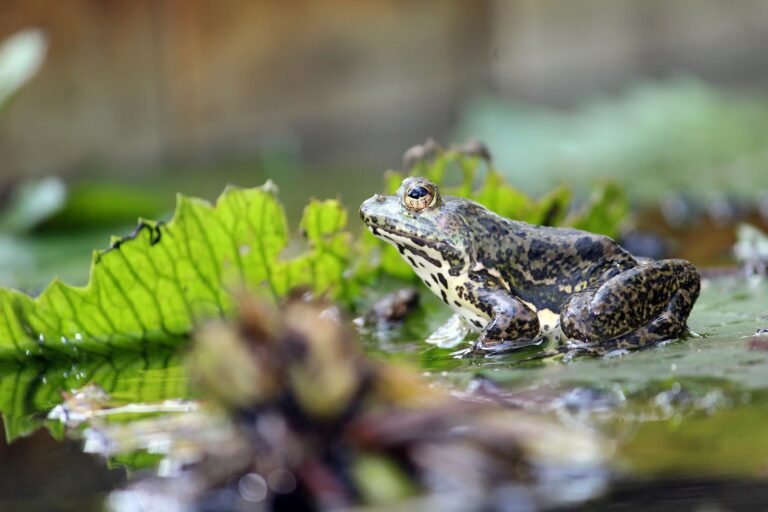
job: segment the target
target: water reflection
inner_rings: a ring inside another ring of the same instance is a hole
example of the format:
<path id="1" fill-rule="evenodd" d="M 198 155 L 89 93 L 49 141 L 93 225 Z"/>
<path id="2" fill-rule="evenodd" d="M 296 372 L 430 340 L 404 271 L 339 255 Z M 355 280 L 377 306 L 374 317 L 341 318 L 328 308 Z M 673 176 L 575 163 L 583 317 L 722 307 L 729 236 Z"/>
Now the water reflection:
<path id="1" fill-rule="evenodd" d="M 39 429 L 28 436 L 7 444 L 5 433 L 0 425 L 0 510 L 48 511 L 52 510 L 65 511 L 102 511 L 104 496 L 114 488 L 125 483 L 127 479 L 125 470 L 118 468 L 108 468 L 101 459 L 81 452 L 76 441 L 57 441 L 46 429 Z"/>
<path id="2" fill-rule="evenodd" d="M 3 416 L 7 438 L 12 439 L 29 434 L 42 425 L 49 411 L 63 401 L 62 394 L 92 383 L 98 384 L 117 402 L 125 404 L 141 402 L 155 402 L 173 398 L 188 398 L 189 392 L 186 377 L 181 367 L 179 354 L 159 349 L 151 355 L 130 354 L 122 357 L 100 358 L 59 365 L 43 366 L 5 364 L 0 370 L 0 412 Z M 54 432 L 62 430 L 54 427 Z"/>

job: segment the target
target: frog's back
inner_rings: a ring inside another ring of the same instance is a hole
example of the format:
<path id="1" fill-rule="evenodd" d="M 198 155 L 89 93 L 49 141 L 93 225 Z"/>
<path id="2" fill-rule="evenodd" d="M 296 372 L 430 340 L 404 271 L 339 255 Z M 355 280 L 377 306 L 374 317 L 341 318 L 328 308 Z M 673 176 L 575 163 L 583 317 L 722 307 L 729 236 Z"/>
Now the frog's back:
<path id="1" fill-rule="evenodd" d="M 593 286 L 612 275 L 637 265 L 637 260 L 609 237 L 571 228 L 556 228 L 531 225 L 523 222 L 510 220 L 492 213 L 486 216 L 475 217 L 474 232 L 482 234 L 476 242 L 476 262 L 479 267 L 496 270 L 499 276 L 515 295 L 533 304 L 537 307 L 558 311 L 561 305 L 573 292 Z"/>

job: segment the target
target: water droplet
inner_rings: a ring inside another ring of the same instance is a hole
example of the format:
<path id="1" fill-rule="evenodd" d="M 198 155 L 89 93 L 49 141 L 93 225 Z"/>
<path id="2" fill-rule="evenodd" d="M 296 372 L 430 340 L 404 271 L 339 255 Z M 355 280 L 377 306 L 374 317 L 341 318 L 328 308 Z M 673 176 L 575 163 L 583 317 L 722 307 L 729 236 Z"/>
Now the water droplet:
<path id="1" fill-rule="evenodd" d="M 84 338 L 83 337 L 82 334 L 78 332 L 79 333 L 75 333 L 74 338 L 75 340 L 80 341 Z"/>
<path id="2" fill-rule="evenodd" d="M 266 498 L 268 490 L 267 485 L 263 477 L 255 473 L 249 473 L 240 478 L 238 485 L 238 491 L 243 499 L 249 502 L 258 502 L 262 501 Z"/>

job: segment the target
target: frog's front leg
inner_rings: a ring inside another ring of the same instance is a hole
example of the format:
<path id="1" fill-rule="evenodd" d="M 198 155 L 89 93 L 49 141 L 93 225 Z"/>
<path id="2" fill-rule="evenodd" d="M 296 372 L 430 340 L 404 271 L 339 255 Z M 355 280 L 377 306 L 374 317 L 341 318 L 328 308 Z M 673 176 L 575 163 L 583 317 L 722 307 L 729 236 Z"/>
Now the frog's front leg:
<path id="1" fill-rule="evenodd" d="M 535 339 L 539 333 L 539 321 L 536 313 L 522 301 L 505 290 L 486 286 L 476 288 L 468 287 L 468 293 L 476 307 L 490 319 L 471 349 L 471 353 L 495 353 L 508 351 L 535 343 Z"/>

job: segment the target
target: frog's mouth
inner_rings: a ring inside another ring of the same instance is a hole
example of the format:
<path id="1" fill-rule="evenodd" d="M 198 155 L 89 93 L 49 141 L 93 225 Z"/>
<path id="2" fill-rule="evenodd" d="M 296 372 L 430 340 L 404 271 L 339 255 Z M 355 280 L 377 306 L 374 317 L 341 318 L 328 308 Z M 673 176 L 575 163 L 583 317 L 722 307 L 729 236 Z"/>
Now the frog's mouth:
<path id="1" fill-rule="evenodd" d="M 403 240 L 410 245 L 417 247 L 431 247 L 434 243 L 397 229 L 382 225 L 368 225 L 368 226 L 371 232 L 376 236 L 380 238 L 389 237 L 395 237 Z"/>
<path id="2" fill-rule="evenodd" d="M 416 261 L 421 260 L 436 268 L 442 268 L 445 259 L 442 253 L 444 243 L 438 242 L 428 241 L 410 234 L 385 226 L 368 224 L 369 230 L 377 237 L 388 242 L 396 247 L 402 256 L 408 260 L 414 266 L 418 266 Z"/>

